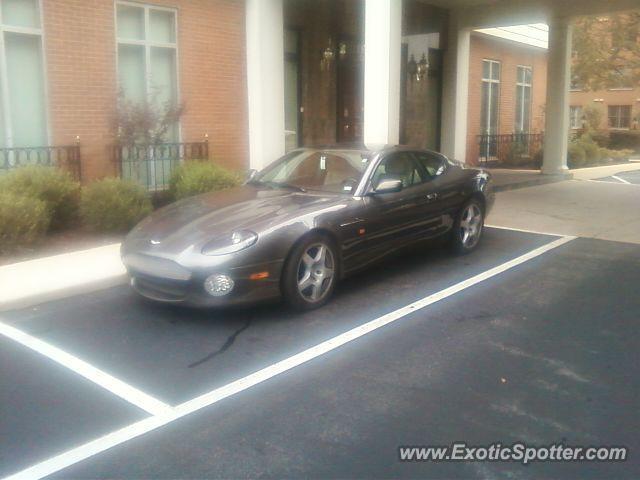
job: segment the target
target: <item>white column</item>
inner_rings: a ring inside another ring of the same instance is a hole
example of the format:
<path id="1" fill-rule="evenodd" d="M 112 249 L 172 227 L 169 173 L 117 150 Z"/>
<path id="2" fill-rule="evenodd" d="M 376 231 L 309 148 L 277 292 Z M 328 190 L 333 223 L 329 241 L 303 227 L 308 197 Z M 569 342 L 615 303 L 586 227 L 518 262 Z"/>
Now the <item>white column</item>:
<path id="1" fill-rule="evenodd" d="M 394 145 L 399 143 L 400 113 L 400 83 L 402 0 L 365 0 L 365 63 L 364 86 L 364 143 L 368 148 L 375 149 L 388 144 Z"/>
<path id="2" fill-rule="evenodd" d="M 466 161 L 469 81 L 470 41 L 471 30 L 467 28 L 462 28 L 458 12 L 451 12 L 448 31 L 447 47 L 444 59 L 441 150 L 448 157 L 462 161 Z"/>
<path id="3" fill-rule="evenodd" d="M 567 160 L 569 121 L 569 92 L 571 68 L 571 26 L 568 18 L 555 18 L 550 21 L 549 28 L 549 42 L 547 67 L 548 71 L 547 80 L 545 139 L 542 173 L 548 174 L 561 173 L 567 170 Z"/>
<path id="4" fill-rule="evenodd" d="M 247 70 L 250 168 L 261 169 L 285 153 L 284 75 L 284 54 L 283 5 L 282 0 L 246 0 Z"/>

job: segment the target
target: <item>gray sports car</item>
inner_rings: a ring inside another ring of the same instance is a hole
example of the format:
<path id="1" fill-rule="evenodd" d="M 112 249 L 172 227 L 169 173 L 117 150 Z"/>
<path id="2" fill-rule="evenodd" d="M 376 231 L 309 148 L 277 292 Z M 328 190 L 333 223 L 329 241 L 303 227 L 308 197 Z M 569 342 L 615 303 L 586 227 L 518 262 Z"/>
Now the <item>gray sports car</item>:
<path id="1" fill-rule="evenodd" d="M 439 153 L 403 147 L 392 147 L 378 151 L 306 148 L 292 151 L 260 172 L 252 172 L 247 182 L 241 187 L 185 199 L 158 210 L 134 228 L 123 243 L 121 253 L 135 291 L 153 300 L 199 306 L 216 306 L 255 302 L 280 297 L 296 309 L 313 309 L 327 303 L 340 279 L 409 244 L 437 236 L 448 235 L 455 250 L 461 253 L 469 252 L 477 246 L 483 231 L 484 219 L 494 200 L 489 173 L 453 162 Z"/>

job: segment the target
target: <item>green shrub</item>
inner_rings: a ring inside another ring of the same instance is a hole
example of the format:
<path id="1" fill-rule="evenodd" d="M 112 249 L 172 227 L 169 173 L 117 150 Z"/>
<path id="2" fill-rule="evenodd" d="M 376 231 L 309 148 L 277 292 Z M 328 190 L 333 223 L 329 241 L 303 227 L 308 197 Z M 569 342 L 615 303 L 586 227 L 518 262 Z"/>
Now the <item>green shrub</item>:
<path id="1" fill-rule="evenodd" d="M 571 143 L 570 144 L 568 150 L 568 164 L 569 168 L 579 168 L 585 165 L 586 159 L 586 154 L 584 148 L 580 142 L 576 141 Z"/>
<path id="2" fill-rule="evenodd" d="M 203 193 L 220 190 L 238 185 L 240 181 L 239 175 L 222 167 L 206 161 L 190 161 L 184 163 L 173 171 L 170 181 L 170 190 L 173 196 L 176 200 Z"/>
<path id="3" fill-rule="evenodd" d="M 607 147 L 615 150 L 628 149 L 632 150 L 637 153 L 640 153 L 640 130 L 618 131 L 612 130 L 610 133 L 610 141 Z"/>
<path id="4" fill-rule="evenodd" d="M 583 137 L 583 140 L 580 142 L 584 148 L 586 160 L 586 164 L 597 164 L 602 159 L 601 152 L 601 148 L 589 137 Z"/>
<path id="5" fill-rule="evenodd" d="M 49 227 L 50 221 L 50 213 L 45 202 L 35 198 L 4 191 L 0 191 L 0 253 L 10 252 L 18 247 L 31 245 L 41 239 Z"/>
<path id="6" fill-rule="evenodd" d="M 130 181 L 116 178 L 107 178 L 93 183 L 83 189 L 80 211 L 84 224 L 93 230 L 103 232 L 122 232 L 127 231 L 152 211 L 152 205 L 145 189 L 141 186 Z"/>
<path id="7" fill-rule="evenodd" d="M 59 229 L 67 227 L 73 224 L 77 218 L 80 192 L 80 185 L 66 172 L 53 167 L 37 166 L 26 166 L 12 170 L 0 178 L 0 191 L 9 192 L 39 200 L 45 203 L 51 219 L 50 225 L 51 229 Z"/>
<path id="8" fill-rule="evenodd" d="M 521 142 L 514 142 L 510 147 L 504 162 L 511 166 L 520 166 L 527 163 L 531 160 L 528 154 L 527 146 Z"/>
<path id="9" fill-rule="evenodd" d="M 598 146 L 605 148 L 609 148 L 611 139 L 610 138 L 610 134 L 608 130 L 599 130 L 597 131 L 593 131 L 589 133 L 592 138 L 594 142 L 598 144 Z"/>

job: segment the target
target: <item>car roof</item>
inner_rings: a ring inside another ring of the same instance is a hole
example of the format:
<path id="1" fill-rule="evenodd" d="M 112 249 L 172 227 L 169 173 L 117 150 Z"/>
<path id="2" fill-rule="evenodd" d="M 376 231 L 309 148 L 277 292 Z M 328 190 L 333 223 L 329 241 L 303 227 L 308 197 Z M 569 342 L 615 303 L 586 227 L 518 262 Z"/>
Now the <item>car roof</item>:
<path id="1" fill-rule="evenodd" d="M 300 147 L 296 150 L 306 151 L 317 150 L 330 152 L 329 151 L 349 153 L 355 153 L 370 156 L 379 153 L 386 153 L 407 151 L 418 152 L 426 152 L 439 153 L 437 152 L 422 148 L 403 145 L 386 145 L 379 149 L 369 149 L 360 144 L 348 144 L 340 145 L 331 144 L 327 145 L 317 145 Z"/>

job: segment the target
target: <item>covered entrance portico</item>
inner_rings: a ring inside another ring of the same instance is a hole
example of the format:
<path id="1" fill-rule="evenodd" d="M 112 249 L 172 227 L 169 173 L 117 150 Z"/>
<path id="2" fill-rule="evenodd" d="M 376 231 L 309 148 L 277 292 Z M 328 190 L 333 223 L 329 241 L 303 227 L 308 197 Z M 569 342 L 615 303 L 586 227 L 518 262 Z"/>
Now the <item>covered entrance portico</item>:
<path id="1" fill-rule="evenodd" d="M 251 168 L 261 168 L 294 146 L 343 143 L 365 145 L 369 148 L 401 143 L 439 150 L 450 157 L 462 160 L 466 159 L 470 36 L 473 29 L 533 23 L 548 23 L 549 37 L 545 140 L 542 174 L 555 174 L 565 172 L 569 124 L 569 93 L 571 41 L 570 20 L 573 16 L 604 13 L 637 7 L 637 0 L 612 0 L 608 2 L 581 0 L 558 2 L 550 0 L 512 1 L 458 0 L 247 0 L 247 64 L 249 111 L 250 160 Z"/>

